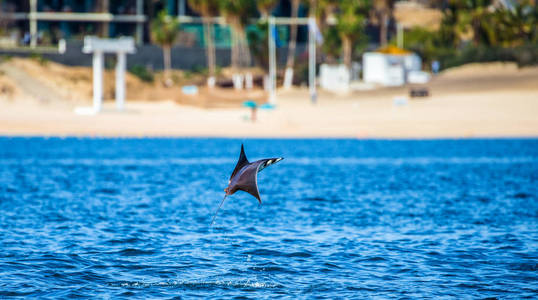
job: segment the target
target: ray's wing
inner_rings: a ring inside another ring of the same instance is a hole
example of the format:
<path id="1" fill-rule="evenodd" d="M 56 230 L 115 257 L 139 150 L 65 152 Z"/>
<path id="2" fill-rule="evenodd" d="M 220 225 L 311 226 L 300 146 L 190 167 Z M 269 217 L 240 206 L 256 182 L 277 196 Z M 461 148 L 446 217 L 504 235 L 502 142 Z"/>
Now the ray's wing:
<path id="1" fill-rule="evenodd" d="M 235 184 L 236 188 L 239 190 L 245 191 L 253 196 L 258 199 L 259 203 L 261 203 L 261 200 L 259 194 L 257 183 L 257 177 L 258 169 L 260 166 L 260 162 L 254 162 L 245 167 L 239 175 Z"/>
<path id="2" fill-rule="evenodd" d="M 261 203 L 257 181 L 257 174 L 266 167 L 283 159 L 281 158 L 273 158 L 269 159 L 263 159 L 249 164 L 239 176 L 236 185 L 239 190 L 242 190 L 252 195 Z"/>
<path id="3" fill-rule="evenodd" d="M 256 162 L 256 163 L 259 162 L 261 163 L 259 168 L 258 171 L 259 172 L 261 171 L 268 166 L 278 162 L 282 160 L 283 158 L 279 157 L 281 158 L 275 158 L 263 159 Z"/>
<path id="4" fill-rule="evenodd" d="M 244 151 L 244 147 L 242 143 L 241 148 L 241 150 L 239 158 L 237 163 L 230 177 L 230 180 L 236 175 L 239 170 L 240 170 L 245 166 L 249 164 L 249 162 Z"/>

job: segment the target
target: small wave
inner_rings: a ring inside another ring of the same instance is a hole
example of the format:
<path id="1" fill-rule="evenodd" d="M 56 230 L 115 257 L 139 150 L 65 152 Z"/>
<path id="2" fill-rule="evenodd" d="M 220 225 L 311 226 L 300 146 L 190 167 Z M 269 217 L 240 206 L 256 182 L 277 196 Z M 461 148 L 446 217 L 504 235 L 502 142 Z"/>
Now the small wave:
<path id="1" fill-rule="evenodd" d="M 312 201 L 316 201 L 323 202 L 327 201 L 327 199 L 320 197 L 308 197 L 303 200 Z"/>
<path id="2" fill-rule="evenodd" d="M 348 290 L 353 291 L 378 291 L 378 290 L 374 288 L 360 287 L 353 286 L 349 286 L 345 288 Z"/>
<path id="3" fill-rule="evenodd" d="M 512 270 L 523 271 L 534 271 L 532 272 L 538 271 L 538 263 L 532 262 L 528 262 L 530 263 L 517 263 L 511 264 L 511 268 Z"/>
<path id="4" fill-rule="evenodd" d="M 118 252 L 117 253 L 123 256 L 130 256 L 147 255 L 151 255 L 155 253 L 155 251 L 147 250 L 143 250 L 131 248 L 127 248 Z"/>
<path id="5" fill-rule="evenodd" d="M 113 195 L 117 195 L 121 192 L 118 189 L 114 188 L 97 188 L 92 191 L 93 194 L 98 194 Z"/>
<path id="6" fill-rule="evenodd" d="M 366 262 L 371 262 L 386 261 L 387 259 L 383 257 L 377 256 L 373 256 L 375 257 L 370 257 L 362 259 L 359 261 Z"/>
<path id="7" fill-rule="evenodd" d="M 524 199 L 532 197 L 532 195 L 524 192 L 520 192 L 515 194 L 511 197 L 519 199 Z"/>
<path id="8" fill-rule="evenodd" d="M 331 269 L 341 269 L 341 267 L 339 267 L 339 266 L 332 263 L 327 262 L 326 261 L 323 265 Z"/>
<path id="9" fill-rule="evenodd" d="M 258 272 L 273 273 L 288 273 L 292 274 L 297 272 L 295 271 L 287 268 L 276 266 L 259 266 L 261 267 L 255 266 L 257 267 L 249 267 L 248 269 L 252 271 Z"/>
<path id="10" fill-rule="evenodd" d="M 460 283 L 455 286 L 458 287 L 473 289 L 480 288 L 481 286 L 481 285 L 477 283 L 473 283 L 463 282 L 464 283 Z"/>
<path id="11" fill-rule="evenodd" d="M 287 257 L 297 257 L 308 258 L 314 256 L 311 253 L 307 252 L 294 252 L 284 255 Z"/>
<path id="12" fill-rule="evenodd" d="M 284 253 L 278 251 L 265 249 L 255 249 L 257 250 L 248 251 L 243 253 L 243 254 L 248 255 L 267 256 L 284 256 Z"/>
<path id="13" fill-rule="evenodd" d="M 287 253 L 274 250 L 264 249 L 256 249 L 256 250 L 244 252 L 243 254 L 248 255 L 266 256 L 273 257 L 299 257 L 306 258 L 314 256 L 311 253 L 303 251 Z"/>
<path id="14" fill-rule="evenodd" d="M 10 291 L 1 291 L 0 289 L 0 296 L 9 297 L 22 297 L 30 295 L 35 291 L 24 292 Z"/>
<path id="15" fill-rule="evenodd" d="M 274 283 L 267 283 L 255 281 L 235 281 L 218 280 L 214 281 L 177 281 L 155 282 L 121 282 L 109 283 L 108 285 L 112 287 L 140 288 L 165 287 L 192 289 L 223 288 L 237 288 L 241 289 L 246 288 L 254 289 L 277 288 L 282 288 L 282 285 Z"/>
<path id="16" fill-rule="evenodd" d="M 119 244 L 133 244 L 141 241 L 140 239 L 133 237 L 132 238 L 118 239 L 111 239 L 105 242 L 108 244 L 114 245 Z"/>
<path id="17" fill-rule="evenodd" d="M 340 199 L 331 199 L 320 197 L 306 197 L 308 198 L 304 198 L 304 200 L 314 202 L 323 202 L 338 203 L 343 201 Z"/>

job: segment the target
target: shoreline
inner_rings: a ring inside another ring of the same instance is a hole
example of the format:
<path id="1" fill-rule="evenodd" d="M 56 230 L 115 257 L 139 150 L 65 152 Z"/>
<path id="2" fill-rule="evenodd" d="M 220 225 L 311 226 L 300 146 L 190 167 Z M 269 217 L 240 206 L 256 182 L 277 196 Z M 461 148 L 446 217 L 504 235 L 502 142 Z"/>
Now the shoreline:
<path id="1" fill-rule="evenodd" d="M 88 139 L 174 139 L 228 139 L 232 140 L 236 139 L 269 140 L 273 139 L 278 140 L 351 140 L 374 141 L 432 141 L 455 140 L 538 140 L 538 135 L 520 136 L 470 136 L 462 137 L 452 136 L 430 137 L 357 137 L 335 136 L 208 136 L 190 136 L 186 135 L 182 136 L 153 135 L 141 136 L 131 135 L 133 136 L 123 135 L 44 135 L 18 134 L 14 135 L 10 134 L 0 134 L 0 139 Z"/>
<path id="2" fill-rule="evenodd" d="M 74 111 L 77 106 L 91 106 L 91 101 L 77 98 L 72 101 L 54 99 L 49 101 L 25 96 L 21 94 L 12 99 L 0 99 L 0 136 L 85 137 L 97 137 L 230 138 L 276 138 L 395 139 L 538 138 L 538 67 L 521 69 L 509 64 L 484 64 L 466 66 L 437 75 L 426 86 L 431 92 L 428 98 L 407 98 L 410 86 L 351 92 L 341 95 L 320 91 L 317 104 L 310 104 L 308 88 L 295 88 L 288 91 L 278 91 L 276 108 L 267 110 L 258 109 L 256 122 L 250 121 L 250 108 L 240 107 L 240 102 L 228 108 L 204 108 L 199 106 L 182 104 L 172 100 L 127 100 L 125 112 L 116 112 L 114 102 L 104 101 L 104 112 L 94 115 L 77 115 Z M 402 96 L 409 99 L 403 104 L 394 99 Z M 196 105 L 199 99 L 191 97 L 191 101 Z M 177 97 L 188 97 L 171 91 Z"/>

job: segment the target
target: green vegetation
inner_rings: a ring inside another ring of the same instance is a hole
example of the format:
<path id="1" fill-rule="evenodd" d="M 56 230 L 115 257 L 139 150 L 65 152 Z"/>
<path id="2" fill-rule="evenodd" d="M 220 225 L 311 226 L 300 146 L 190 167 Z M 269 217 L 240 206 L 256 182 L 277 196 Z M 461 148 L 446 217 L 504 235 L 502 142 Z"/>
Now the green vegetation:
<path id="1" fill-rule="evenodd" d="M 4 55 L 0 55 L 0 63 L 5 62 L 6 62 L 10 61 L 13 57 L 11 55 L 3 54 Z"/>
<path id="2" fill-rule="evenodd" d="M 43 57 L 43 55 L 39 53 L 35 53 L 35 52 L 30 54 L 30 58 L 37 61 L 40 65 L 45 66 L 49 63 L 49 60 L 47 58 Z"/>
<path id="3" fill-rule="evenodd" d="M 115 68 L 117 61 L 117 60 L 116 56 L 105 56 L 104 61 L 104 66 L 106 70 L 111 70 Z"/>
<path id="4" fill-rule="evenodd" d="M 159 12 L 157 18 L 152 21 L 151 26 L 151 35 L 153 42 L 161 46 L 163 50 L 164 70 L 165 75 L 166 85 L 170 85 L 171 79 L 170 80 L 171 58 L 171 48 L 176 39 L 178 35 L 179 29 L 179 23 L 176 18 L 174 18 L 168 14 L 166 10 L 164 10 Z"/>
<path id="5" fill-rule="evenodd" d="M 293 69 L 295 62 L 297 34 L 297 27 L 298 27 L 296 23 L 290 25 L 290 40 L 288 46 L 288 53 L 286 65 L 286 71 L 284 81 L 284 85 L 287 89 L 291 86 L 293 78 Z M 296 19 L 298 16 L 299 4 L 300 6 L 300 0 L 291 0 L 291 17 Z"/>
<path id="6" fill-rule="evenodd" d="M 404 47 L 419 54 L 428 68 L 435 59 L 441 63 L 441 69 L 471 62 L 513 61 L 522 66 L 538 63 L 538 5 L 529 0 L 513 1 L 504 6 L 499 1 L 489 0 L 455 0 L 435 1 L 430 2 L 443 12 L 439 28 L 435 30 L 417 27 L 405 29 Z M 394 10 L 395 0 L 291 0 L 292 19 L 297 17 L 300 5 L 307 7 L 309 16 L 314 17 L 324 39 L 323 45 L 319 46 L 319 58 L 329 63 L 339 61 L 350 67 L 352 60 L 359 60 L 369 42 L 366 33 L 366 25 L 372 24 L 379 27 L 379 38 L 381 47 L 387 43 L 387 37 L 393 35 L 394 39 L 391 43 L 395 44 L 395 33 L 389 34 L 389 30 L 394 30 Z M 204 26 L 204 37 L 207 48 L 207 69 L 193 72 L 215 78 L 217 71 L 215 55 L 214 24 L 212 17 L 222 15 L 231 30 L 232 51 L 231 64 L 234 73 L 242 72 L 241 69 L 250 67 L 252 60 L 259 66 L 267 70 L 268 52 L 268 34 L 267 19 L 279 1 L 273 0 L 189 0 L 190 7 L 201 15 Z M 165 71 L 165 79 L 170 68 L 170 49 L 178 33 L 179 24 L 176 19 L 167 15 L 166 11 L 161 11 L 151 25 L 152 40 L 163 48 Z M 295 57 L 295 26 L 290 26 L 289 46 L 287 61 L 287 68 L 294 68 L 298 78 L 302 78 L 306 69 L 301 57 Z M 261 15 L 259 23 L 247 27 L 251 19 Z M 289 39 L 285 34 L 280 38 Z"/>
<path id="7" fill-rule="evenodd" d="M 231 64 L 236 73 L 241 68 L 249 67 L 251 63 L 251 57 L 248 45 L 246 31 L 246 27 L 249 21 L 249 17 L 253 15 L 256 11 L 256 1 L 252 0 L 221 0 L 219 3 L 221 12 L 230 26 L 232 31 L 232 51 Z"/>
<path id="8" fill-rule="evenodd" d="M 267 72 L 268 72 L 269 68 L 269 64 L 268 63 L 269 59 L 268 42 L 268 21 L 262 20 L 256 24 L 255 30 L 248 30 L 248 38 L 250 49 L 251 50 L 256 64 Z"/>
<path id="9" fill-rule="evenodd" d="M 384 48 L 387 44 L 388 30 L 388 26 L 389 22 L 393 17 L 393 13 L 395 0 L 373 0 L 373 4 L 370 15 L 372 16 L 372 21 L 376 23 L 379 27 L 379 32 L 380 46 Z"/>
<path id="10" fill-rule="evenodd" d="M 358 59 L 366 47 L 368 40 L 365 30 L 368 20 L 368 15 L 372 8 L 372 0 L 324 0 L 319 2 L 316 15 L 317 15 L 319 25 L 321 23 L 324 41 L 322 48 L 323 52 L 327 55 L 328 62 L 334 62 L 340 57 L 345 65 L 350 67 L 353 59 Z M 328 18 L 333 18 L 334 25 L 330 25 L 325 22 Z"/>
<path id="11" fill-rule="evenodd" d="M 278 2 L 277 0 L 257 0 L 256 3 L 259 12 L 263 20 L 269 17 L 271 13 L 271 12 Z"/>
<path id="12" fill-rule="evenodd" d="M 204 37 L 206 41 L 207 49 L 206 55 L 207 57 L 207 64 L 209 71 L 209 77 L 214 79 L 216 75 L 216 58 L 214 41 L 213 24 L 210 18 L 218 14 L 219 4 L 218 0 L 189 0 L 189 5 L 202 16 L 203 20 L 204 33 Z M 213 87 L 214 80 L 208 80 L 208 86 Z"/>
<path id="13" fill-rule="evenodd" d="M 154 77 L 153 72 L 152 72 L 145 67 L 141 65 L 134 65 L 133 67 L 129 68 L 129 72 L 137 77 L 142 80 L 142 81 L 151 83 L 154 81 Z"/>
<path id="14" fill-rule="evenodd" d="M 484 62 L 505 61 L 516 62 L 520 67 L 538 64 L 538 45 L 528 45 L 513 47 L 501 47 L 497 46 L 493 47 L 487 47 L 482 45 L 477 47 L 468 47 L 445 56 L 441 57 L 440 61 L 444 66 L 446 68 L 457 66 L 473 62 Z"/>
<path id="15" fill-rule="evenodd" d="M 367 14 L 371 7 L 371 2 L 368 0 L 344 0 L 340 2 L 339 8 L 339 12 L 337 15 L 337 22 L 335 28 L 340 37 L 342 45 L 342 55 L 344 64 L 349 68 L 351 67 L 353 52 L 354 48 L 360 47 L 365 45 L 367 41 L 366 34 L 365 36 L 366 18 Z"/>
<path id="16" fill-rule="evenodd" d="M 405 48 L 415 51 L 421 55 L 428 67 L 433 60 L 437 60 L 441 63 L 442 69 L 472 62 L 512 61 L 517 62 L 519 66 L 538 64 L 538 6 L 532 5 L 527 1 L 516 3 L 514 7 L 510 9 L 501 7 L 491 10 L 491 1 L 481 0 L 474 0 L 458 1 L 452 0 L 443 12 L 443 18 L 439 30 L 435 31 L 429 31 L 425 29 L 416 27 L 406 31 L 404 38 Z"/>

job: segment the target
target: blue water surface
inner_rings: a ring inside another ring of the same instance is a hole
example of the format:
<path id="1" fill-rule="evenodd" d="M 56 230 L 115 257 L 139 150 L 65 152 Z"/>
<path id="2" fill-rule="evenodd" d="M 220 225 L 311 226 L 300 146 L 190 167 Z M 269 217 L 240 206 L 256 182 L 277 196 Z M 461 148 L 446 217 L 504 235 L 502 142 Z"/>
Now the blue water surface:
<path id="1" fill-rule="evenodd" d="M 265 298 L 482 298 L 531 298 L 538 297 L 538 140 L 347 140 L 287 139 L 281 140 L 187 139 L 0 138 L 0 297 L 61 298 L 82 296 L 100 298 L 187 298 L 191 297 L 252 299 Z M 262 206 L 249 194 L 240 192 L 227 199 L 213 227 L 209 225 L 238 156 L 243 141 L 249 159 L 284 156 L 284 160 L 263 170 L 258 177 Z"/>

